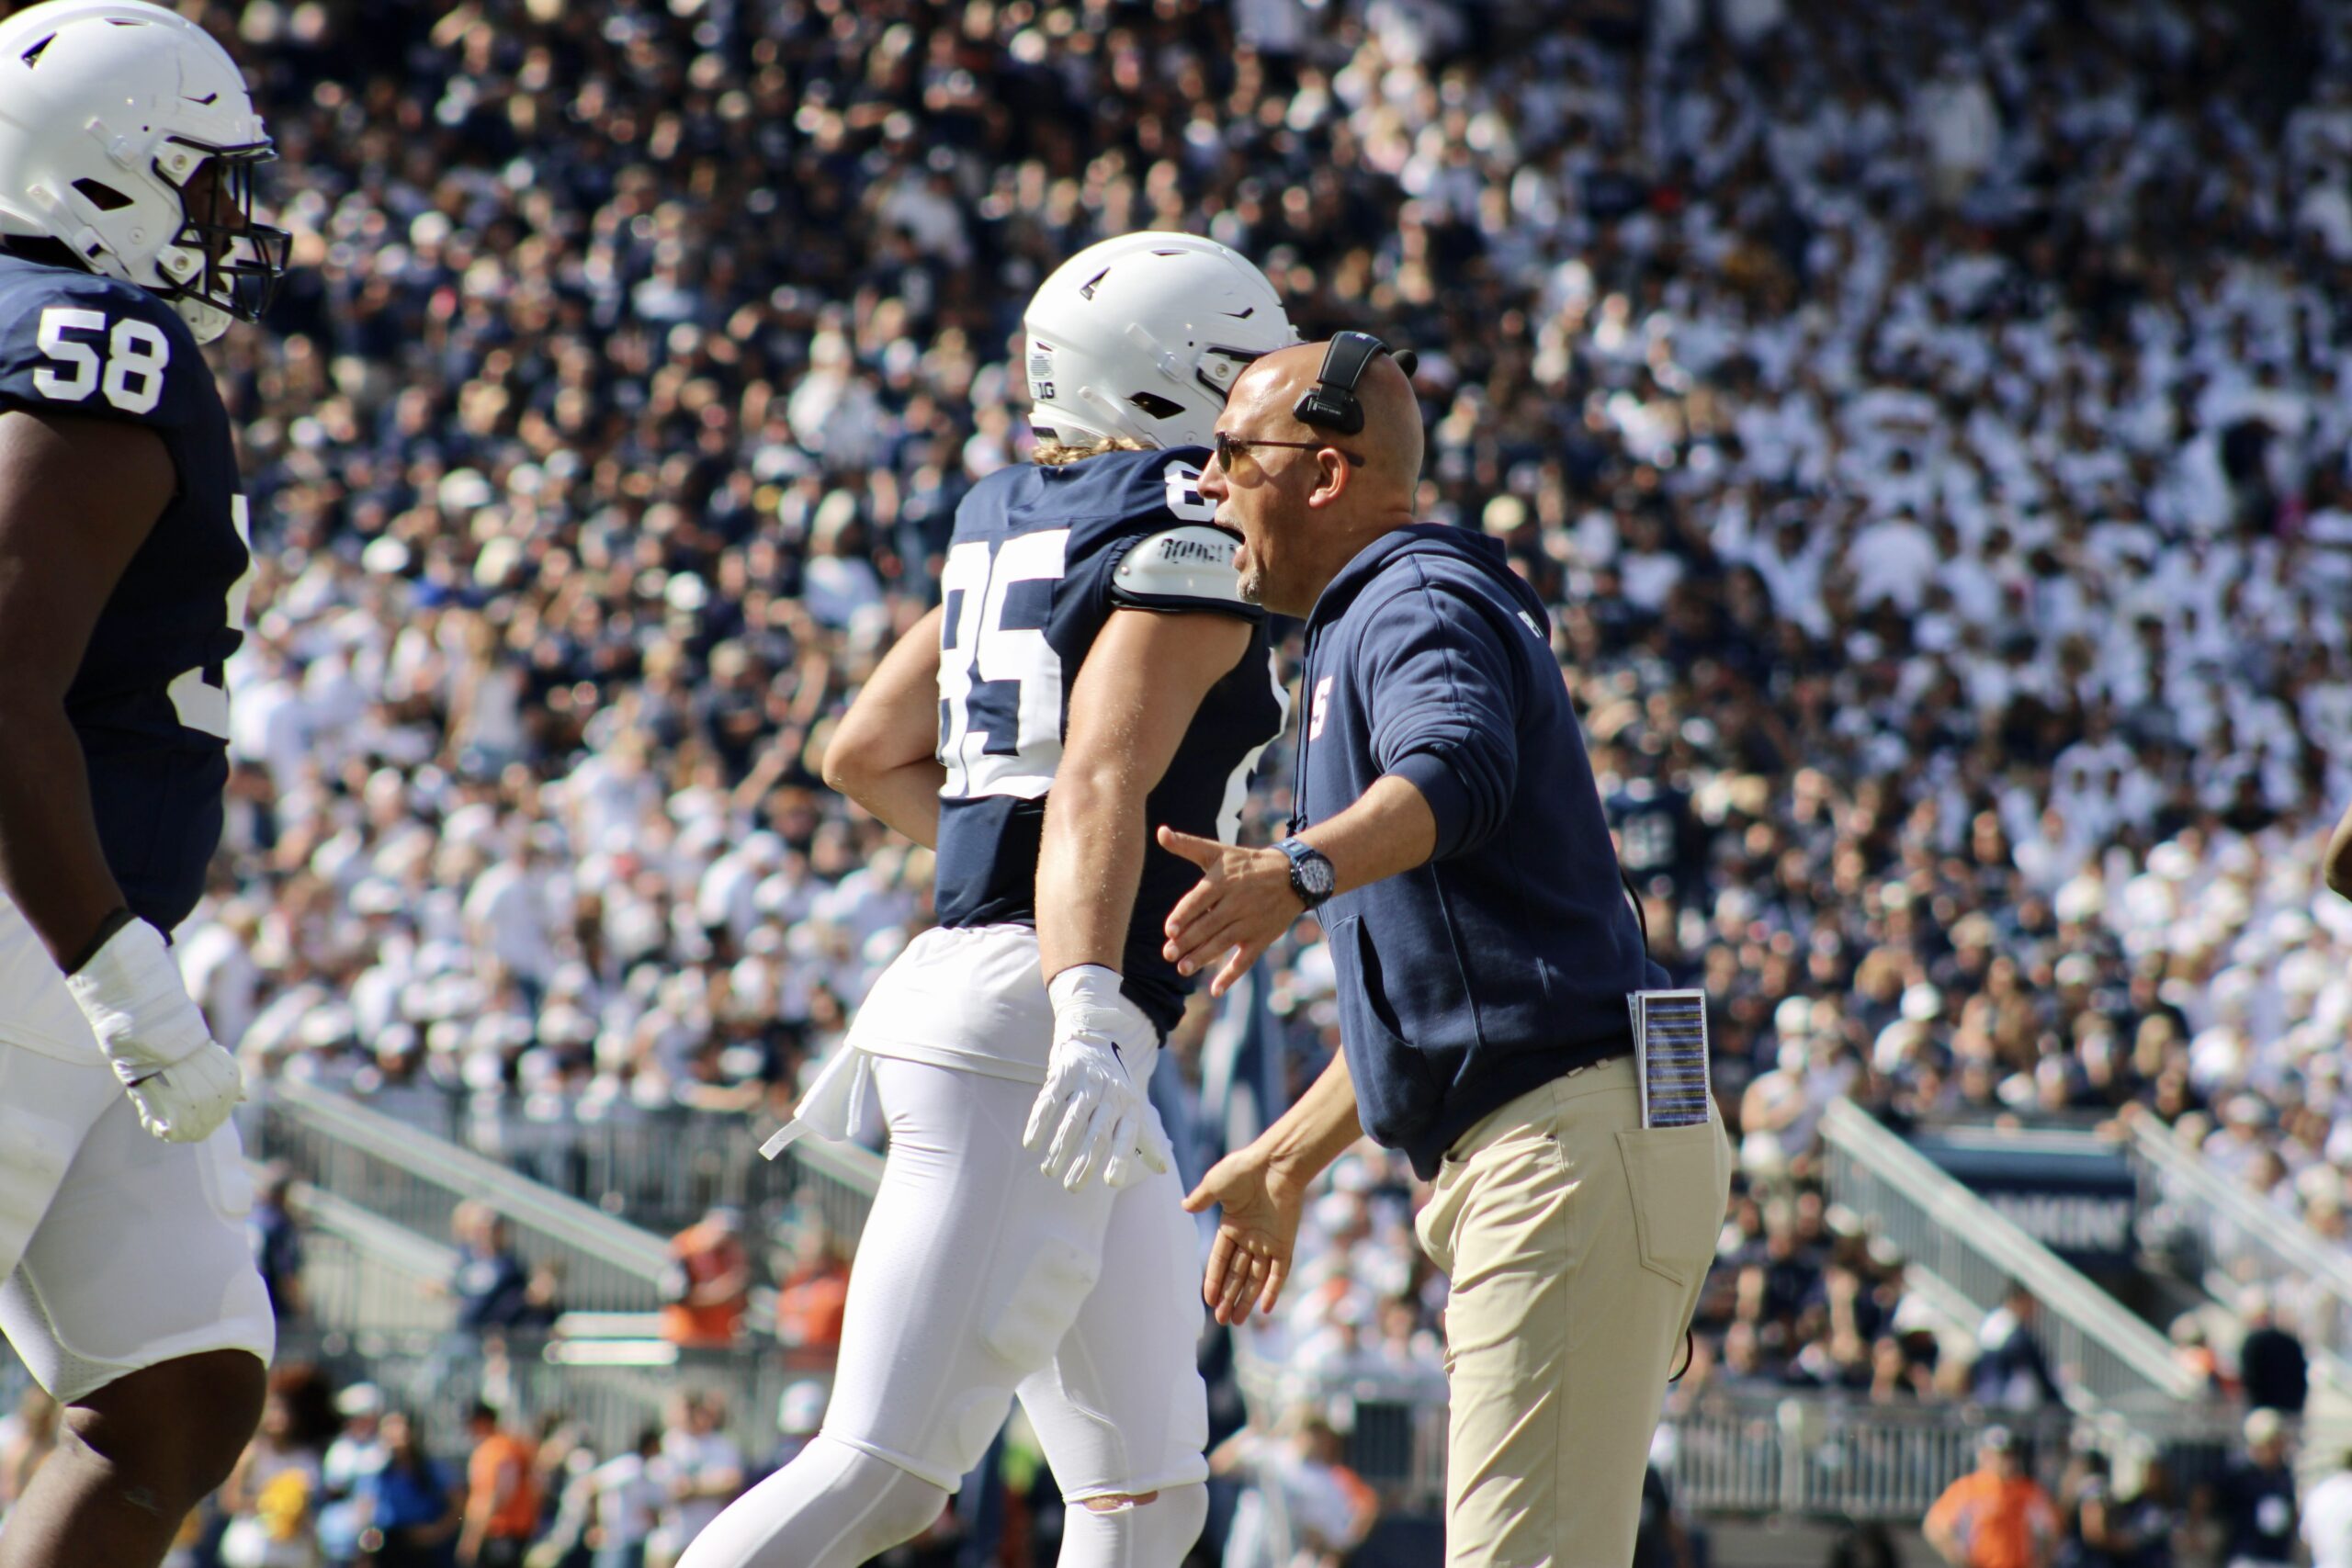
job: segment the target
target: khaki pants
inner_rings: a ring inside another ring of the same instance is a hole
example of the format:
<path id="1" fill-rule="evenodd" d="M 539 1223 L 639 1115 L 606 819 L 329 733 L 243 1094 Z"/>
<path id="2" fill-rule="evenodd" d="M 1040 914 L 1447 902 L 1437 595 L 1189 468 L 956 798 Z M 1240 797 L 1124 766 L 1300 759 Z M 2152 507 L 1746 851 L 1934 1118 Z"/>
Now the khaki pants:
<path id="1" fill-rule="evenodd" d="M 1445 1324 L 1451 1402 L 1446 1526 L 1448 1568 L 1625 1568 L 1632 1559 L 1647 1451 L 1722 1224 L 1734 1158 L 1720 1123 L 1656 1131 L 1642 1128 L 1634 1064 L 1620 1058 L 1557 1078 L 1507 1104 L 1472 1128 L 1448 1153 L 1416 1228 L 1425 1251 L 1453 1280 Z"/>

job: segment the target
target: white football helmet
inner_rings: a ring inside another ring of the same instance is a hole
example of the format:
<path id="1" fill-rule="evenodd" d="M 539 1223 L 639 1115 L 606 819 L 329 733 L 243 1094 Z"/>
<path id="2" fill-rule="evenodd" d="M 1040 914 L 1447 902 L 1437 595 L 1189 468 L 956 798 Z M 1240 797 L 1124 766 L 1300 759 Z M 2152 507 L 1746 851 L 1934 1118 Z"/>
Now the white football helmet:
<path id="1" fill-rule="evenodd" d="M 1156 446 L 1207 445 L 1234 379 L 1256 357 L 1298 342 L 1278 295 L 1261 271 L 1228 247 L 1206 238 L 1176 232 L 1141 231 L 1102 242 L 1067 260 L 1038 289 L 1024 316 L 1033 426 L 1040 436 L 1076 446 L 1121 435 Z"/>
<path id="2" fill-rule="evenodd" d="M 218 339 L 232 320 L 258 320 L 285 270 L 288 236 L 254 220 L 252 170 L 276 154 L 235 62 L 200 26 L 145 0 L 51 0 L 0 21 L 0 236 L 55 241 L 94 272 L 144 288 L 171 303 L 201 343 Z"/>

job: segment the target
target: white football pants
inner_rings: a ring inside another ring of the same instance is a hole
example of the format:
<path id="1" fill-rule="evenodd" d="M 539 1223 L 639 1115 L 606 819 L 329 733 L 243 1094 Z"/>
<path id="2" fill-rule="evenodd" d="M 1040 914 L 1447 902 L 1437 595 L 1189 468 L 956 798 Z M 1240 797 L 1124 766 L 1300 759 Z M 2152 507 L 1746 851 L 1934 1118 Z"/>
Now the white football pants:
<path id="1" fill-rule="evenodd" d="M 267 1361 L 275 1348 L 275 1322 L 244 1228 L 253 1195 L 233 1122 L 198 1145 L 164 1144 L 147 1134 L 49 955 L 14 905 L 0 897 L 0 1329 L 41 1384 L 59 1401 L 71 1404 L 133 1371 L 206 1350 L 244 1349 Z"/>
<path id="2" fill-rule="evenodd" d="M 1196 1235 L 1172 1170 L 1114 1193 L 1097 1179 L 1074 1195 L 1043 1174 L 1020 1141 L 1037 1088 L 1030 1083 L 908 1061 L 876 1058 L 873 1077 L 891 1138 L 884 1177 L 852 1271 L 837 1374 L 820 1442 L 737 1502 L 689 1549 L 679 1568 L 781 1568 L 857 1562 L 922 1530 L 986 1452 L 1018 1394 L 1075 1520 L 1085 1501 L 1160 1492 L 1162 1500 L 1083 1519 L 1066 1541 L 1062 1568 L 1174 1568 L 1200 1531 L 1208 1417 L 1194 1348 L 1204 1319 Z"/>

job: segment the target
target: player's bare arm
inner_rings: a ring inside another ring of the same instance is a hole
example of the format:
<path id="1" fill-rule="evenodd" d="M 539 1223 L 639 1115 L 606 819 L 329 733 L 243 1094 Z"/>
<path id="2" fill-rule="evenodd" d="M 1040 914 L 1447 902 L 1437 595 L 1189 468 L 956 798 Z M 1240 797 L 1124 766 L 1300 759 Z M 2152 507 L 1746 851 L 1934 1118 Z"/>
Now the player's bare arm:
<path id="1" fill-rule="evenodd" d="M 1250 643 L 1250 624 L 1228 615 L 1122 610 L 1111 615 L 1085 660 L 1071 694 L 1064 750 L 1046 805 L 1037 876 L 1037 919 L 1042 973 L 1049 982 L 1064 969 L 1080 964 L 1120 965 L 1149 839 L 1145 800 L 1162 778 L 1209 690 L 1235 668 Z"/>
<path id="2" fill-rule="evenodd" d="M 944 771 L 935 754 L 939 734 L 939 661 L 944 607 L 933 607 L 891 648 L 845 714 L 826 750 L 822 768 L 825 784 L 852 799 L 897 831 L 927 847 L 936 848 Z"/>
<path id="3" fill-rule="evenodd" d="M 1071 694 L 1063 755 L 1046 807 L 1036 886 L 1040 959 L 1057 1014 L 1053 1066 L 1024 1133 L 1024 1147 L 1045 1147 L 1043 1168 L 1074 1190 L 1098 1171 L 1115 1187 L 1168 1166 L 1168 1153 L 1151 1127 L 1142 1091 L 1157 1039 L 1148 1021 L 1122 993 L 1120 967 L 1148 841 L 1145 800 L 1166 772 L 1208 692 L 1241 660 L 1253 640 L 1251 622 L 1215 612 L 1172 614 L 1130 609 L 1113 614 L 1090 650 Z"/>
<path id="4" fill-rule="evenodd" d="M 177 479 L 165 446 L 153 432 L 120 422 L 18 411 L 0 413 L 0 666 L 8 675 L 0 684 L 0 887 L 24 914 L 61 968 L 71 969 L 93 948 L 126 900 L 105 859 L 91 802 L 83 750 L 68 718 L 64 702 L 105 602 L 173 495 Z"/>
<path id="5" fill-rule="evenodd" d="M 2340 896 L 2352 899 L 2352 805 L 2347 805 L 2346 810 L 2334 830 L 2324 853 L 2323 870 L 2327 886 Z"/>

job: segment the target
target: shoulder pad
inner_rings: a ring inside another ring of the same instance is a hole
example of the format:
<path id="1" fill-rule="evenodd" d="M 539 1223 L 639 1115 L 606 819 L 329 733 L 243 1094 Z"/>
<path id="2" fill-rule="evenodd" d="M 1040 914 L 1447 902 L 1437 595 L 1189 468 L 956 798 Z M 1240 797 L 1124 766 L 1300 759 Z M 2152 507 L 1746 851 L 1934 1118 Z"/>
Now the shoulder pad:
<path id="1" fill-rule="evenodd" d="M 1208 525 L 1184 525 L 1139 536 L 1123 555 L 1112 577 L 1112 597 L 1114 603 L 1149 608 L 1204 608 L 1252 615 L 1261 613 L 1241 596 L 1239 577 L 1234 564 L 1238 541 L 1225 532 Z"/>

